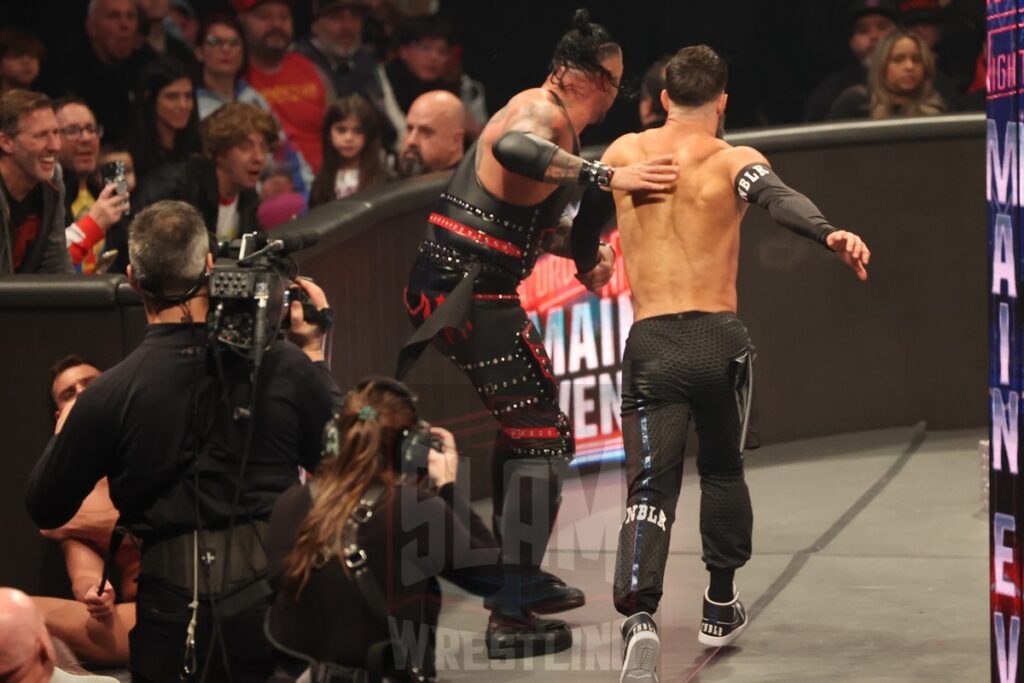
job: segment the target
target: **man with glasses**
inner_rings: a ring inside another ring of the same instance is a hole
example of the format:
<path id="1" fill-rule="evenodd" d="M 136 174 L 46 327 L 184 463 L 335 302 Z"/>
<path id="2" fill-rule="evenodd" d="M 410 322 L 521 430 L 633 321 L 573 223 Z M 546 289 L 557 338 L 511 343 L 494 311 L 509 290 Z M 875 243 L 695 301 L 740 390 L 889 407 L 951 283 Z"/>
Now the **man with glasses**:
<path id="1" fill-rule="evenodd" d="M 78 98 L 69 97 L 54 103 L 61 137 L 60 161 L 67 190 L 64 204 L 66 227 L 65 232 L 69 253 L 76 270 L 89 275 L 96 271 L 97 259 L 106 249 L 108 232 L 121 221 L 129 206 L 128 196 L 117 194 L 115 185 L 102 186 L 102 181 L 96 174 L 103 129 L 86 103 Z"/>
<path id="2" fill-rule="evenodd" d="M 52 101 L 45 95 L 16 88 L 0 96 L 0 275 L 28 273 L 74 273 L 65 241 L 63 196 L 65 192 L 58 156 L 61 146 L 61 139 Z"/>

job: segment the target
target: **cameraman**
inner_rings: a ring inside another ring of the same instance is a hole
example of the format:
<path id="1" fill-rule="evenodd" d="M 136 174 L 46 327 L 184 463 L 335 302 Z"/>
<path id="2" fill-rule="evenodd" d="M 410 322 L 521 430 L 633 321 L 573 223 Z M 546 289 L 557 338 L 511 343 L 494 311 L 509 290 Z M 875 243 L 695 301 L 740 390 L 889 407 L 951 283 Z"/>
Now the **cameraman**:
<path id="1" fill-rule="evenodd" d="M 342 407 L 324 431 L 324 457 L 309 486 L 295 486 L 278 499 L 271 520 L 267 551 L 273 575 L 281 577 L 277 599 L 267 618 L 267 636 L 280 653 L 274 683 L 293 681 L 309 667 L 311 682 L 340 681 L 420 680 L 434 676 L 434 640 L 441 597 L 435 576 L 443 576 L 471 593 L 484 596 L 495 592 L 501 580 L 497 570 L 497 544 L 482 520 L 470 512 L 468 502 L 456 496 L 454 484 L 458 456 L 452 434 L 442 429 L 431 429 L 418 419 L 415 396 L 403 384 L 385 377 L 363 381 L 347 394 Z M 415 476 L 425 462 L 428 481 L 420 483 Z"/>
<path id="2" fill-rule="evenodd" d="M 206 227 L 198 211 L 180 201 L 160 201 L 137 215 L 129 230 L 129 279 L 142 295 L 148 323 L 142 344 L 121 362 L 96 379 L 61 416 L 63 424 L 29 477 L 27 499 L 30 515 L 41 528 L 55 528 L 67 522 L 101 477 L 109 477 L 110 497 L 121 514 L 120 523 L 142 541 L 136 624 L 129 637 L 133 681 L 264 681 L 273 662 L 261 628 L 269 594 L 260 537 L 277 496 L 298 481 L 299 466 L 314 469 L 320 457 L 320 432 L 331 414 L 329 375 L 294 344 L 277 339 L 265 353 L 254 391 L 250 361 L 209 341 L 205 323 L 209 309 L 208 280 L 213 263 Z M 309 325 L 298 325 L 299 344 L 311 353 L 318 352 L 318 335 Z M 302 283 L 313 302 L 326 303 L 317 287 Z"/>

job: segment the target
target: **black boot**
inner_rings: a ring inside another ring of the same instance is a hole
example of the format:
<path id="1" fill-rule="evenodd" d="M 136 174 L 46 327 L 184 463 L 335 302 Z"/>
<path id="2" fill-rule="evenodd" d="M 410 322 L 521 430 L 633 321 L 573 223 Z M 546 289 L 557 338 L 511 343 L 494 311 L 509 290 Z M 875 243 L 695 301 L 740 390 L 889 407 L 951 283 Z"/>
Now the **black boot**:
<path id="1" fill-rule="evenodd" d="M 494 610 L 490 617 L 486 634 L 486 641 L 489 659 L 521 658 L 546 655 L 564 651 L 572 646 L 572 632 L 564 621 L 553 619 L 542 619 L 528 612 L 518 616 L 511 616 Z"/>
<path id="2" fill-rule="evenodd" d="M 539 614 L 552 614 L 570 610 L 583 606 L 586 602 L 585 595 L 581 589 L 569 586 L 555 575 L 537 568 L 530 567 L 521 569 L 521 581 L 513 595 L 498 593 L 486 599 L 483 606 L 491 610 L 499 609 L 502 601 L 513 609 L 517 607 Z"/>

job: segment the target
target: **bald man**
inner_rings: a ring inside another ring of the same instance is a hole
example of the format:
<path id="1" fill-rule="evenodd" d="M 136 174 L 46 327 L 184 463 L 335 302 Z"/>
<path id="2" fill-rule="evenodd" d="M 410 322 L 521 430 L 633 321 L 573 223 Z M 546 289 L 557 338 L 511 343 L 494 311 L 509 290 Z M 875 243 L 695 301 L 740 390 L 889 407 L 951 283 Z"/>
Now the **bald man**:
<path id="1" fill-rule="evenodd" d="M 53 644 L 46 630 L 41 616 L 28 596 L 16 589 L 0 588 L 0 680 L 15 682 L 48 682 L 53 674 L 56 656 Z"/>
<path id="2" fill-rule="evenodd" d="M 116 683 L 115 679 L 104 676 L 72 676 L 56 667 L 57 655 L 54 645 L 45 627 L 43 617 L 31 598 L 19 590 L 11 588 L 0 588 L 0 679 L 6 683 L 67 683 L 71 681 L 78 683 Z"/>
<path id="3" fill-rule="evenodd" d="M 460 99 L 451 93 L 443 90 L 435 90 L 423 94 L 413 102 L 406 117 L 406 130 L 399 159 L 399 172 L 404 178 L 452 168 L 462 160 L 464 153 L 466 110 Z"/>

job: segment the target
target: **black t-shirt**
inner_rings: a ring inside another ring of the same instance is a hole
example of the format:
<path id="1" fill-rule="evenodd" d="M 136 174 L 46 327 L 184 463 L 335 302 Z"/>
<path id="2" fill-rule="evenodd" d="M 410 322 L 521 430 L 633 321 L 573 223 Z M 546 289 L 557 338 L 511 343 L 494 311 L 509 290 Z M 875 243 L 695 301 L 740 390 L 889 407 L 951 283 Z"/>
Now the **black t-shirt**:
<path id="1" fill-rule="evenodd" d="M 15 230 L 24 223 L 31 214 L 41 218 L 43 211 L 43 199 L 42 188 L 40 184 L 36 184 L 34 188 L 20 201 L 15 200 L 10 194 L 5 185 L 3 185 L 4 194 L 10 210 L 11 224 L 15 226 Z"/>
<path id="2" fill-rule="evenodd" d="M 467 501 L 456 494 L 450 483 L 436 494 L 411 485 L 397 486 L 381 497 L 372 517 L 361 527 L 359 538 L 377 583 L 395 620 L 390 626 L 374 617 L 355 580 L 345 573 L 336 555 L 313 573 L 298 598 L 283 584 L 271 612 L 269 631 L 274 641 L 319 661 L 365 668 L 369 646 L 390 639 L 395 629 L 406 638 L 428 638 L 425 663 L 416 663 L 431 673 L 433 666 L 433 632 L 420 624 L 436 626 L 441 594 L 435 577 L 442 576 L 475 595 L 488 595 L 497 589 L 500 579 L 497 563 L 498 545 L 482 520 L 472 512 Z M 267 553 L 272 574 L 281 575 L 284 569 L 283 562 L 313 504 L 308 487 L 297 485 L 281 496 L 275 506 L 267 536 Z M 415 639 L 405 648 L 408 653 L 421 652 Z"/>
<path id="3" fill-rule="evenodd" d="M 78 398 L 61 432 L 51 440 L 29 478 L 27 496 L 28 511 L 41 528 L 56 528 L 72 517 L 100 477 L 109 477 L 111 499 L 127 523 L 145 543 L 195 530 L 197 506 L 206 529 L 224 529 L 232 515 L 241 520 L 246 512 L 259 521 L 268 519 L 276 498 L 298 480 L 299 466 L 314 470 L 319 458 L 322 429 L 332 410 L 327 374 L 315 366 L 296 345 L 279 340 L 265 353 L 255 405 L 252 447 L 244 478 L 245 484 L 239 508 L 232 507 L 247 421 L 233 418 L 220 400 L 218 373 L 205 348 L 206 328 L 201 324 L 158 324 L 147 326 L 143 343 L 121 362 L 97 378 Z M 224 357 L 227 392 L 234 406 L 248 404 L 248 363 L 228 351 Z M 198 465 L 198 497 L 195 493 L 195 442 L 210 443 Z"/>

